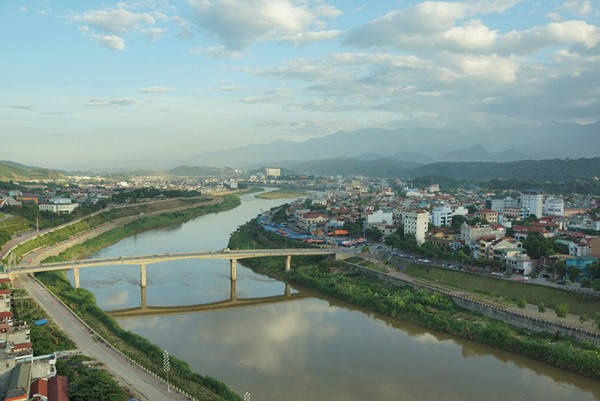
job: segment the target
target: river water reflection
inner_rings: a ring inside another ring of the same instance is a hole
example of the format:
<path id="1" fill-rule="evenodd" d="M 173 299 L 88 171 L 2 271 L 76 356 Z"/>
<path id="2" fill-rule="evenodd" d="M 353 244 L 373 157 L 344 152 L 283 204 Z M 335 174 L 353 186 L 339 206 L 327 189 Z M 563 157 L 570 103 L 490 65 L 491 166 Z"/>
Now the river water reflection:
<path id="1" fill-rule="evenodd" d="M 447 401 L 478 400 L 516 400 L 573 401 L 600 400 L 600 383 L 508 353 L 460 339 L 431 332 L 354 308 L 333 300 L 313 296 L 291 301 L 215 311 L 158 316 L 117 319 L 122 326 L 145 337 L 187 362 L 198 372 L 219 378 L 239 393 L 250 392 L 253 400 L 267 401 L 334 400 L 442 400 Z M 279 200 L 261 200 L 245 194 L 241 206 L 233 210 L 205 216 L 175 227 L 143 233 L 124 240 L 98 253 L 96 257 L 223 249 L 226 245 L 230 232 L 260 212 L 285 201 Z M 149 266 L 146 301 L 149 306 L 168 306 L 191 305 L 227 300 L 230 296 L 228 261 L 210 260 L 168 262 Z M 106 266 L 81 270 L 81 286 L 94 292 L 101 307 L 106 310 L 140 307 L 139 269 L 132 267 Z M 277 296 L 285 294 L 285 284 L 254 273 L 238 264 L 237 298 Z"/>

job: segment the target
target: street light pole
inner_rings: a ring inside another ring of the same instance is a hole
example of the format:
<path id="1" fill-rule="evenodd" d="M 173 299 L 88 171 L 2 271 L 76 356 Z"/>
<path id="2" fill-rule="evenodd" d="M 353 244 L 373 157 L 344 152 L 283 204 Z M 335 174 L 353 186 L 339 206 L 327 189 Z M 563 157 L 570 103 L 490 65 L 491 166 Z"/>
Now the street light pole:
<path id="1" fill-rule="evenodd" d="M 164 350 L 163 357 L 163 368 L 164 370 L 167 374 L 167 389 L 169 393 L 170 391 L 169 377 L 170 363 L 170 357 L 168 351 Z"/>

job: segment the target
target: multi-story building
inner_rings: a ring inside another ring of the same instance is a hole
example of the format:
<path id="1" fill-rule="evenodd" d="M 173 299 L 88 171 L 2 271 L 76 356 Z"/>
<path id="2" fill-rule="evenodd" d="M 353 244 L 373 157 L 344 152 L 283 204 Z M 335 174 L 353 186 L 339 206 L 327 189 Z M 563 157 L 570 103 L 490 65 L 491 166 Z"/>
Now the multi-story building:
<path id="1" fill-rule="evenodd" d="M 265 173 L 264 171 L 265 176 L 270 177 L 280 177 L 281 175 L 281 169 L 279 168 L 265 168 Z"/>
<path id="2" fill-rule="evenodd" d="M 527 218 L 531 215 L 535 215 L 537 217 L 542 217 L 543 213 L 543 205 L 544 197 L 541 191 L 535 190 L 531 190 L 522 192 L 521 197 L 521 203 L 523 218 Z"/>
<path id="3" fill-rule="evenodd" d="M 404 227 L 404 234 L 411 234 L 415 236 L 418 245 L 422 245 L 424 243 L 426 234 L 428 229 L 429 219 L 429 213 L 424 210 L 416 210 L 418 211 L 406 212 L 402 212 L 402 219 Z"/>
<path id="4" fill-rule="evenodd" d="M 367 224 L 382 224 L 393 225 L 393 211 L 386 209 L 380 209 L 373 212 L 367 213 L 366 220 Z"/>
<path id="5" fill-rule="evenodd" d="M 431 214 L 431 221 L 432 225 L 439 227 L 446 226 L 450 226 L 452 223 L 452 218 L 454 213 L 451 207 L 447 206 L 440 206 L 432 209 Z"/>
<path id="6" fill-rule="evenodd" d="M 546 199 L 544 203 L 543 210 L 543 216 L 564 216 L 564 200 L 561 198 L 549 197 L 551 198 Z"/>
<path id="7" fill-rule="evenodd" d="M 498 221 L 498 212 L 494 211 L 490 209 L 479 209 L 475 214 L 475 216 L 484 220 L 491 224 L 496 224 Z"/>

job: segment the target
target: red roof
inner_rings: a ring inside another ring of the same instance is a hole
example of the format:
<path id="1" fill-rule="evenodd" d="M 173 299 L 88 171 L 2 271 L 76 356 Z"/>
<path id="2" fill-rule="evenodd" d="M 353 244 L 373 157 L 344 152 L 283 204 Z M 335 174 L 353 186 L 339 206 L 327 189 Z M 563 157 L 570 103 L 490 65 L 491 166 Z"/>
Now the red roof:
<path id="1" fill-rule="evenodd" d="M 6 312 L 0 312 L 0 319 L 12 318 L 13 317 L 13 313 L 8 311 Z"/>
<path id="2" fill-rule="evenodd" d="M 31 383 L 30 390 L 30 396 L 38 396 L 36 395 L 47 397 L 48 395 L 48 383 L 46 379 L 44 378 L 40 378 L 35 380 Z"/>
<path id="3" fill-rule="evenodd" d="M 68 390 L 68 380 L 66 376 L 55 376 L 50 378 L 48 382 L 48 401 L 69 401 Z"/>
<path id="4" fill-rule="evenodd" d="M 0 278 L 0 284 L 5 283 L 11 283 L 11 280 L 8 278 Z"/>
<path id="5" fill-rule="evenodd" d="M 11 291 L 9 290 L 1 290 L 0 288 L 0 295 L 10 295 L 11 293 Z"/>
<path id="6" fill-rule="evenodd" d="M 26 343 L 14 344 L 13 348 L 17 350 L 23 349 L 32 348 L 32 343 L 30 342 L 24 342 Z"/>

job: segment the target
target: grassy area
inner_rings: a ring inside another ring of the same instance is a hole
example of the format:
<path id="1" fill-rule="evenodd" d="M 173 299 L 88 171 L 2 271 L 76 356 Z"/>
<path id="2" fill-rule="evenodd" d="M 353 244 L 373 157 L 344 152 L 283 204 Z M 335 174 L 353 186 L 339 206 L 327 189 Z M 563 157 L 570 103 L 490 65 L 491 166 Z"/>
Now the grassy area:
<path id="1" fill-rule="evenodd" d="M 262 193 L 255 195 L 256 198 L 267 199 L 276 199 L 295 198 L 306 195 L 306 192 L 302 190 L 297 190 L 281 188 L 276 190 Z"/>
<path id="2" fill-rule="evenodd" d="M 385 268 L 378 265 L 366 259 L 354 256 L 354 257 L 349 258 L 344 260 L 344 262 L 348 262 L 354 264 L 373 270 L 381 272 L 386 272 L 387 270 Z"/>
<path id="3" fill-rule="evenodd" d="M 542 302 L 545 306 L 553 309 L 557 304 L 566 304 L 571 312 L 579 315 L 584 313 L 589 316 L 594 316 L 600 309 L 600 298 L 584 294 L 541 285 L 504 280 L 468 273 L 461 272 L 430 266 L 412 264 L 407 267 L 406 273 L 416 278 L 439 284 L 474 292 L 517 300 L 523 298 L 529 303 L 536 304 Z"/>
<path id="4" fill-rule="evenodd" d="M 7 215 L 3 214 L 0 214 L 0 231 L 6 232 L 12 236 L 17 233 L 27 231 L 32 229 L 32 224 L 26 219 L 20 216 L 12 216 L 5 220 L 1 220 Z"/>
<path id="5" fill-rule="evenodd" d="M 204 202 L 211 198 L 187 198 L 185 199 L 178 199 L 161 202 L 137 204 L 129 207 L 110 209 L 96 215 L 88 217 L 77 222 L 43 235 L 39 237 L 23 243 L 14 249 L 10 256 L 5 257 L 4 262 L 7 263 L 9 258 L 13 258 L 18 263 L 24 255 L 36 249 L 58 243 L 66 240 L 76 235 L 92 229 L 101 225 L 124 217 L 139 216 L 144 214 L 182 207 Z"/>

